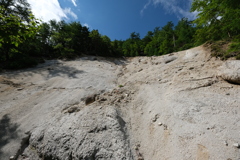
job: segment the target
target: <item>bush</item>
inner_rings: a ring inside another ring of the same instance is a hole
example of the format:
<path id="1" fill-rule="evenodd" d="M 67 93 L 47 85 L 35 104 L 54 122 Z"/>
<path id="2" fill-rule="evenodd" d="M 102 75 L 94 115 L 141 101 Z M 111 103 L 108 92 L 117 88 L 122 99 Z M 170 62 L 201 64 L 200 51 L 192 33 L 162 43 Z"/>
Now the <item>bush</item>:
<path id="1" fill-rule="evenodd" d="M 227 52 L 227 56 L 232 57 L 236 57 L 236 59 L 240 59 L 240 39 L 239 41 L 235 40 L 233 40 L 235 41 L 231 43 Z"/>
<path id="2" fill-rule="evenodd" d="M 234 37 L 236 38 L 232 40 L 228 39 L 217 41 L 208 41 L 206 44 L 206 46 L 210 48 L 212 53 L 210 54 L 214 57 L 218 57 L 222 59 L 222 60 L 226 60 L 230 58 L 234 57 L 239 60 L 240 58 L 240 37 Z"/>
<path id="3" fill-rule="evenodd" d="M 24 56 L 18 59 L 15 59 L 7 63 L 5 67 L 3 68 L 10 69 L 19 69 L 31 67 L 36 66 L 40 60 L 40 59 L 33 58 L 28 56 Z M 41 60 L 42 62 L 42 59 Z"/>

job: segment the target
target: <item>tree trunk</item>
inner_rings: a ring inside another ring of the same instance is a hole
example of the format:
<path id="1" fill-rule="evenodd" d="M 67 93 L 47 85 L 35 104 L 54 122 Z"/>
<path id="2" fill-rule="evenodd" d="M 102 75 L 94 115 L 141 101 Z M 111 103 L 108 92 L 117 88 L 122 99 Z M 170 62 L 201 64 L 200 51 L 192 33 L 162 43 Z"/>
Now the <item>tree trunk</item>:
<path id="1" fill-rule="evenodd" d="M 231 38 L 231 36 L 229 32 L 228 33 L 229 38 Z"/>
<path id="2" fill-rule="evenodd" d="M 175 40 L 175 36 L 173 35 L 174 48 L 176 47 Z"/>

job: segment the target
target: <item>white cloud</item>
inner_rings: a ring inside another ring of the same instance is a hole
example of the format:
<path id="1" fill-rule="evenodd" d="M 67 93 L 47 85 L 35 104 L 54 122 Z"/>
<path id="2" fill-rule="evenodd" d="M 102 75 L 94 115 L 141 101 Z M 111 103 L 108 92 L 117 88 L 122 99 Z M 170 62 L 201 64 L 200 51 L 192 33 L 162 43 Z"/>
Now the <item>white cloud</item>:
<path id="1" fill-rule="evenodd" d="M 58 0 L 28 0 L 28 2 L 31 6 L 33 14 L 38 18 L 46 22 L 50 20 L 54 19 L 58 21 L 62 19 L 63 18 L 67 18 L 66 14 L 64 12 L 60 6 Z"/>
<path id="2" fill-rule="evenodd" d="M 74 6 L 77 7 L 76 0 L 71 0 Z"/>
<path id="3" fill-rule="evenodd" d="M 59 21 L 65 18 L 68 18 L 68 15 L 72 16 L 73 18 L 77 19 L 77 15 L 76 14 L 72 12 L 70 8 L 64 8 L 66 9 L 61 8 L 60 4 L 58 0 L 27 0 L 28 2 L 31 6 L 32 11 L 36 18 L 40 19 L 45 22 L 47 22 L 54 19 L 58 21 Z M 74 1 L 76 0 L 71 0 Z"/>
<path id="4" fill-rule="evenodd" d="M 84 26 L 91 30 L 93 29 L 89 24 L 85 23 L 82 25 Z"/>
<path id="5" fill-rule="evenodd" d="M 180 18 L 185 17 L 191 20 L 195 19 L 197 15 L 197 12 L 190 13 L 192 12 L 188 11 L 190 10 L 190 5 L 191 7 L 192 0 L 149 0 L 147 4 L 145 5 L 141 11 L 140 12 L 142 16 L 145 9 L 146 10 L 150 4 L 153 4 L 155 7 L 159 5 L 163 6 L 167 13 L 173 13 L 177 15 L 179 19 Z M 182 7 L 181 8 L 179 4 L 184 4 L 187 6 Z"/>
<path id="6" fill-rule="evenodd" d="M 76 19 L 78 18 L 76 14 L 70 10 L 72 9 L 70 8 L 66 8 L 62 11 L 67 15 L 68 15 L 72 16 L 75 20 Z"/>
<path id="7" fill-rule="evenodd" d="M 84 23 L 83 26 L 87 26 L 85 27 L 89 28 L 89 25 L 86 23 Z"/>
<path id="8" fill-rule="evenodd" d="M 144 9 L 145 11 L 150 4 L 151 4 L 151 0 L 149 0 L 147 4 L 145 4 L 143 8 L 140 12 L 141 15 L 143 15 Z"/>

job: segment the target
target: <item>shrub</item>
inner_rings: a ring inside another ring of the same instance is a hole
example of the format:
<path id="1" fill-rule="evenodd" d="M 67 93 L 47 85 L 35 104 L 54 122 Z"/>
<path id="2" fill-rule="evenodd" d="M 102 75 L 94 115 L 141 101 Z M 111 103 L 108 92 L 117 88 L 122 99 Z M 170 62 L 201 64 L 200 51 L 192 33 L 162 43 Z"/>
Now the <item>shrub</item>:
<path id="1" fill-rule="evenodd" d="M 33 58 L 28 56 L 24 56 L 22 57 L 17 59 L 11 60 L 13 61 L 8 62 L 4 68 L 9 69 L 18 69 L 30 67 L 36 66 L 40 60 L 42 61 L 42 59 L 39 59 Z"/>

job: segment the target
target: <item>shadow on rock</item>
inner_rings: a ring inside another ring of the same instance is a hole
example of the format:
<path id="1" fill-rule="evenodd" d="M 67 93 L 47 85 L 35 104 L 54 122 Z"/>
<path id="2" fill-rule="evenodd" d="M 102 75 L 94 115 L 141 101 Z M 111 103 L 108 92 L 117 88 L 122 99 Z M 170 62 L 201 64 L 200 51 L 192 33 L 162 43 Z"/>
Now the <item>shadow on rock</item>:
<path id="1" fill-rule="evenodd" d="M 10 72 L 8 73 L 7 77 L 10 78 L 15 78 L 15 79 L 20 75 L 26 77 L 30 77 L 36 75 L 34 74 L 39 74 L 41 75 L 47 80 L 51 78 L 58 77 L 66 77 L 74 79 L 78 78 L 78 75 L 86 72 L 82 70 L 79 70 L 78 68 L 65 65 L 61 62 L 56 60 L 50 60 L 34 68 L 32 68 L 21 70 Z M 46 73 L 42 72 L 40 71 L 46 71 Z"/>
<path id="2" fill-rule="evenodd" d="M 77 68 L 66 66 L 59 66 L 59 65 L 55 67 L 49 67 L 47 68 L 48 72 L 48 74 L 46 78 L 49 79 L 54 77 L 58 77 L 67 76 L 69 78 L 78 78 L 77 75 L 77 74 L 81 74 L 86 72 L 82 70 L 78 70 Z"/>
<path id="3" fill-rule="evenodd" d="M 16 131 L 18 127 L 18 125 L 10 122 L 11 120 L 8 115 L 4 115 L 0 121 L 0 157 L 4 156 L 3 155 L 2 148 L 12 139 L 14 139 L 18 137 L 18 135 Z"/>

